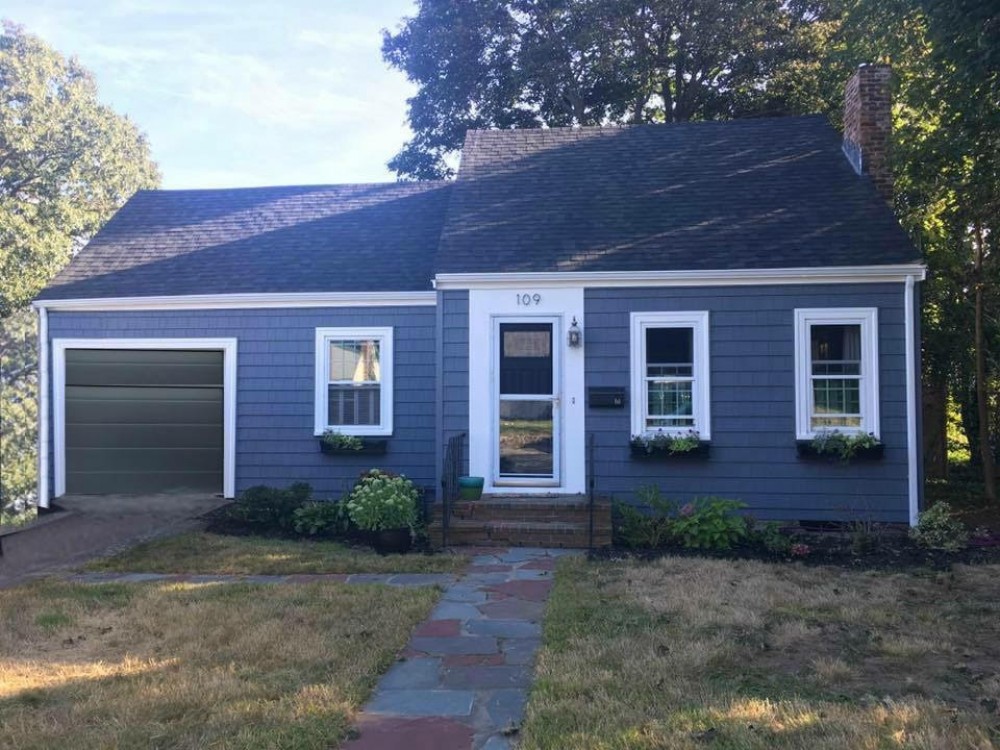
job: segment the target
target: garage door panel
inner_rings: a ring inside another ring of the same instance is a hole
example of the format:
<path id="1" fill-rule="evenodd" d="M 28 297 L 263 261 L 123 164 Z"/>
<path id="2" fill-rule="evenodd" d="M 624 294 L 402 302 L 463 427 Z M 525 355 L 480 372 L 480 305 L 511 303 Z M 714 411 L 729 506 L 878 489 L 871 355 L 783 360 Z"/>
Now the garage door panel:
<path id="1" fill-rule="evenodd" d="M 144 386 L 167 385 L 177 386 L 190 385 L 217 385 L 223 381 L 223 365 L 220 353 L 211 351 L 85 350 L 67 350 L 67 385 L 133 385 Z"/>
<path id="2" fill-rule="evenodd" d="M 147 424 L 170 425 L 193 424 L 222 424 L 223 393 L 221 388 L 201 388 L 68 386 L 66 400 L 66 424 L 100 425 L 105 424 Z"/>
<path id="3" fill-rule="evenodd" d="M 67 491 L 78 494 L 143 494 L 170 491 L 186 491 L 216 493 L 220 492 L 222 487 L 222 472 L 183 472 L 143 472 L 116 471 L 112 472 L 75 473 L 67 472 Z"/>
<path id="4" fill-rule="evenodd" d="M 161 472 L 215 472 L 222 463 L 222 449 L 203 449 L 180 448 L 176 449 L 148 448 L 75 448 L 67 451 L 68 463 L 76 473 L 126 471 Z"/>
<path id="5" fill-rule="evenodd" d="M 185 490 L 220 492 L 223 485 L 223 415 L 223 353 L 219 351 L 87 350 L 66 350 L 65 431 L 66 491 L 83 494 L 134 493 Z"/>
<path id="6" fill-rule="evenodd" d="M 223 429 L 221 425 L 211 424 L 176 425 L 136 424 L 105 424 L 99 425 L 87 424 L 66 424 L 66 445 L 86 445 L 93 448 L 112 448 L 122 446 L 137 448 L 219 448 L 223 443 Z"/>

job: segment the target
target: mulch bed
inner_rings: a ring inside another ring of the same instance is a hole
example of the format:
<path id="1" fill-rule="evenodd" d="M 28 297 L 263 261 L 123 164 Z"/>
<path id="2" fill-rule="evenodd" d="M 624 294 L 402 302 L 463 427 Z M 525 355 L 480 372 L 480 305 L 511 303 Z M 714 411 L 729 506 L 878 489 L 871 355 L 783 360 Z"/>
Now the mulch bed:
<path id="1" fill-rule="evenodd" d="M 870 551 L 858 553 L 852 549 L 850 537 L 843 533 L 796 533 L 794 542 L 809 545 L 808 555 L 794 557 L 776 554 L 756 545 L 742 545 L 726 551 L 689 549 L 680 547 L 667 547 L 656 549 L 632 549 L 613 546 L 592 551 L 590 555 L 591 559 L 616 561 L 639 560 L 647 561 L 674 556 L 722 559 L 755 560 L 767 562 L 796 562 L 811 566 L 830 566 L 852 570 L 910 571 L 917 569 L 948 570 L 953 564 L 1000 564 L 1000 538 L 995 536 L 982 540 L 973 540 L 965 550 L 954 552 L 926 549 L 918 546 L 903 535 L 888 535 L 878 540 Z"/>

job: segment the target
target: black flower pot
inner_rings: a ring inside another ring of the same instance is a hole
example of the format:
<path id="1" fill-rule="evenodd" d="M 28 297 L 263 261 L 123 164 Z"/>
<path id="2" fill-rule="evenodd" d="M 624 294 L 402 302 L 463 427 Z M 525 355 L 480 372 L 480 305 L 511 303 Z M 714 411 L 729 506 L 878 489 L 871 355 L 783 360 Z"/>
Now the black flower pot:
<path id="1" fill-rule="evenodd" d="M 408 552 L 411 546 L 412 540 L 410 529 L 405 527 L 398 529 L 386 529 L 373 532 L 372 537 L 373 545 L 377 551 L 383 554 L 399 554 Z"/>

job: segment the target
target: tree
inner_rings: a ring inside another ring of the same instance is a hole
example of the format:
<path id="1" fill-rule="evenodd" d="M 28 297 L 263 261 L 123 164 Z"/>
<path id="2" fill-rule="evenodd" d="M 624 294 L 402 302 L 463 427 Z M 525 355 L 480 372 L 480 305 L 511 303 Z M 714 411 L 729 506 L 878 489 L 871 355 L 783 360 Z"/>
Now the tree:
<path id="1" fill-rule="evenodd" d="M 0 513 L 23 505 L 33 496 L 35 481 L 36 403 L 36 336 L 33 315 L 25 306 L 101 225 L 138 189 L 155 187 L 160 179 L 145 138 L 132 122 L 99 102 L 94 78 L 76 60 L 65 58 L 11 22 L 3 22 L 0 37 L 0 326 Z"/>
<path id="2" fill-rule="evenodd" d="M 461 146 L 467 129 L 685 121 L 788 112 L 787 91 L 773 95 L 765 84 L 790 60 L 799 56 L 799 27 L 813 22 L 810 11 L 776 0 L 420 0 L 417 15 L 406 19 L 395 33 L 384 31 L 383 57 L 420 86 L 409 102 L 409 121 L 415 137 L 388 163 L 402 178 L 433 179 L 452 175 L 449 160 Z"/>

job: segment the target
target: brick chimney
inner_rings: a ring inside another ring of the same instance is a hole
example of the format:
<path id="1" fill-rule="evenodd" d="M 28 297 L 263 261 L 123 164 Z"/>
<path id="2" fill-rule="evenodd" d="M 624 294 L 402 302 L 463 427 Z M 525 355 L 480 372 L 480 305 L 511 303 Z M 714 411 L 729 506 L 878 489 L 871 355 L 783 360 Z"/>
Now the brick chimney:
<path id="1" fill-rule="evenodd" d="M 882 64 L 861 64 L 845 86 L 843 130 L 843 150 L 857 173 L 869 175 L 879 194 L 887 201 L 891 201 L 893 194 L 893 178 L 890 159 L 890 150 L 892 123 L 891 110 L 890 66 Z"/>

